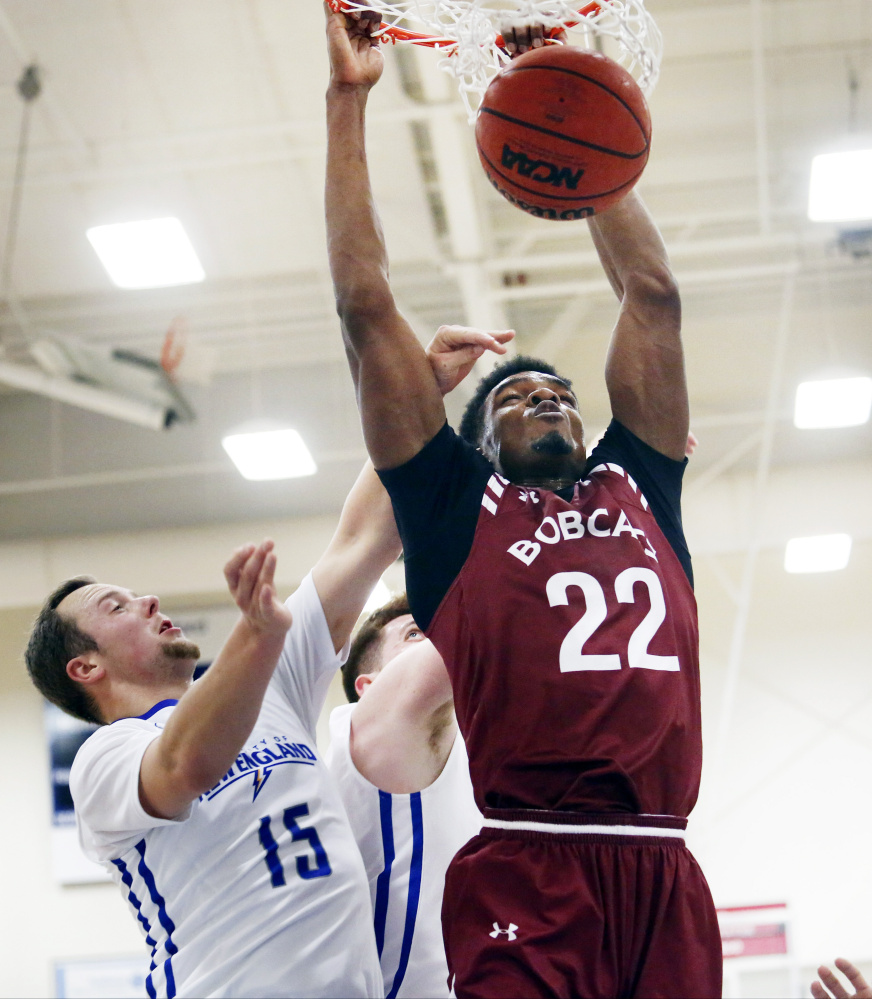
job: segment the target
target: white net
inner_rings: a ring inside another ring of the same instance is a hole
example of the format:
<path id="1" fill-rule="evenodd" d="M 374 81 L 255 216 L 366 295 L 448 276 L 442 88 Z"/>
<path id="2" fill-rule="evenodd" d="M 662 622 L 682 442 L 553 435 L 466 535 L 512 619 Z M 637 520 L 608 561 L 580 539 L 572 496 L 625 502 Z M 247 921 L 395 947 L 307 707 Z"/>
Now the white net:
<path id="1" fill-rule="evenodd" d="M 520 21 L 531 21 L 543 24 L 547 29 L 564 28 L 569 30 L 571 44 L 606 52 L 632 74 L 646 95 L 652 91 L 657 81 L 662 54 L 662 36 L 642 0 L 603 0 L 583 6 L 571 0 L 334 0 L 333 5 L 350 12 L 377 11 L 384 25 L 381 31 L 395 41 L 425 44 L 444 53 L 439 65 L 455 77 L 472 120 L 490 80 L 510 58 L 497 42 L 502 26 Z"/>

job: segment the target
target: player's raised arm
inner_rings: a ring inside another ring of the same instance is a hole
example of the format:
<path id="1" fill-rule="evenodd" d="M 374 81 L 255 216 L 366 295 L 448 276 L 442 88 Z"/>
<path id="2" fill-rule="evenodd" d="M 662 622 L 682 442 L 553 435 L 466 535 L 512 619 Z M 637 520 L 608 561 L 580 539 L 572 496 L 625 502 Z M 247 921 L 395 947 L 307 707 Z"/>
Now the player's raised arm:
<path id="1" fill-rule="evenodd" d="M 368 597 L 384 571 L 400 554 L 402 548 L 388 494 L 378 478 L 371 463 L 367 462 L 346 499 L 336 531 L 328 547 L 313 569 L 312 576 L 337 653 L 345 645 Z"/>
<path id="2" fill-rule="evenodd" d="M 655 449 L 678 461 L 684 457 L 688 434 L 689 409 L 681 337 L 681 308 L 678 290 L 659 231 L 637 193 L 632 192 L 618 204 L 588 221 L 601 262 L 621 303 L 619 319 L 613 333 L 606 365 L 606 379 L 613 415 L 632 432 Z"/>
<path id="3" fill-rule="evenodd" d="M 183 695 L 160 736 L 145 749 L 140 770 L 140 801 L 147 812 L 156 818 L 173 818 L 182 813 L 193 800 L 214 785 L 227 772 L 255 725 L 264 695 L 280 655 L 291 620 L 290 610 L 277 600 L 273 584 L 276 561 L 271 540 L 256 547 L 252 544 L 239 549 L 225 567 L 225 577 L 242 615 L 207 674 Z"/>
<path id="4" fill-rule="evenodd" d="M 328 10 L 327 34 L 331 73 L 327 96 L 328 140 L 326 198 L 328 249 L 338 311 L 351 370 L 356 386 L 366 445 L 377 469 L 393 468 L 409 460 L 437 433 L 445 420 L 444 406 L 424 352 L 415 335 L 396 307 L 389 282 L 386 248 L 371 191 L 366 157 L 364 120 L 369 91 L 381 76 L 384 60 L 376 42 L 369 37 L 366 20 L 354 20 Z"/>

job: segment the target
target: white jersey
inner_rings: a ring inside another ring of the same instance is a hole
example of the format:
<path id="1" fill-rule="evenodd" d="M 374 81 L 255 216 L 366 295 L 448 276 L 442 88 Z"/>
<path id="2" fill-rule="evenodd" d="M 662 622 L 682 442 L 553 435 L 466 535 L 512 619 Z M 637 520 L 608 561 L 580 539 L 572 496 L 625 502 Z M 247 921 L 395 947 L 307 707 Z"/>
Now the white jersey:
<path id="1" fill-rule="evenodd" d="M 441 912 L 446 870 L 455 853 L 481 829 L 482 817 L 474 802 L 465 744 L 458 733 L 442 774 L 425 790 L 410 794 L 388 794 L 373 785 L 358 772 L 350 756 L 350 731 L 353 703 L 336 708 L 330 716 L 331 745 L 326 760 L 337 782 L 363 859 L 369 881 L 375 931 L 386 995 L 392 999 L 436 999 L 452 995 L 447 985 L 448 973 L 442 935 Z"/>
<path id="2" fill-rule="evenodd" d="M 344 656 L 336 655 L 318 595 L 310 575 L 288 602 L 294 620 L 252 734 L 227 774 L 176 820 L 154 819 L 143 810 L 138 791 L 140 765 L 145 748 L 160 734 L 177 701 L 162 701 L 141 717 L 121 719 L 96 731 L 77 753 L 70 779 L 82 845 L 87 856 L 106 865 L 126 898 L 153 954 L 146 987 L 149 996 L 307 997 L 320 996 L 367 997 L 383 995 L 365 872 L 336 787 L 315 747 L 315 724 L 331 678 Z"/>

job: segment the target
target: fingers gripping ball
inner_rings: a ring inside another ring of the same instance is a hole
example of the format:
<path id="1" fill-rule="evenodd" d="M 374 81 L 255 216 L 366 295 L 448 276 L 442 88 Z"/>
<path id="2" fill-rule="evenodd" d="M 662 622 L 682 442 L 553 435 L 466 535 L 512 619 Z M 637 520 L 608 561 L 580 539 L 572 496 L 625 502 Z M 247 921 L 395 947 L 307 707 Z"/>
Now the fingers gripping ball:
<path id="1" fill-rule="evenodd" d="M 569 46 L 555 45 L 532 50 L 517 58 L 494 78 L 483 99 L 476 125 L 476 145 L 486 174 L 498 191 L 514 205 L 538 217 L 555 220 L 580 219 L 603 211 L 628 193 L 640 177 L 648 158 L 651 133 L 650 115 L 642 91 L 627 71 L 604 55 Z"/>

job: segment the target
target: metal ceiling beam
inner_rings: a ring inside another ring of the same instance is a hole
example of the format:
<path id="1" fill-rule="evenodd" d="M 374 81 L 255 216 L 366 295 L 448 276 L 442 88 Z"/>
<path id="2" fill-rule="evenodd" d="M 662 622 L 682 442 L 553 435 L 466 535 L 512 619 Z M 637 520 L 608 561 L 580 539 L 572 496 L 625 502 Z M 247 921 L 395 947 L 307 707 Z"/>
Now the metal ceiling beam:
<path id="1" fill-rule="evenodd" d="M 794 231 L 782 233 L 681 241 L 670 243 L 667 249 L 671 260 L 684 257 L 716 256 L 721 257 L 730 254 L 745 256 L 750 252 L 796 251 L 801 243 L 813 242 L 809 238 L 803 241 Z M 579 268 L 600 266 L 598 256 L 594 250 L 571 250 L 541 254 L 529 253 L 491 258 L 482 265 L 489 273 L 520 272 L 543 269 L 552 270 L 571 266 Z M 827 235 L 822 230 L 813 241 L 821 244 L 828 242 Z"/>
<path id="2" fill-rule="evenodd" d="M 170 466 L 145 467 L 133 469 L 115 470 L 10 482 L 0 482 L 0 496 L 23 495 L 126 484 L 182 478 L 229 474 L 240 475 L 230 460 L 194 463 Z M 345 462 L 364 462 L 368 455 L 363 447 L 341 450 L 325 451 L 315 456 L 318 466 Z"/>
<path id="3" fill-rule="evenodd" d="M 676 278 L 681 288 L 704 286 L 783 278 L 798 271 L 798 266 L 794 260 L 783 263 L 692 271 L 676 270 Z M 514 286 L 495 289 L 491 292 L 495 299 L 503 301 L 514 301 L 573 297 L 579 295 L 613 295 L 613 289 L 606 278 L 581 281 L 572 281 Z"/>

